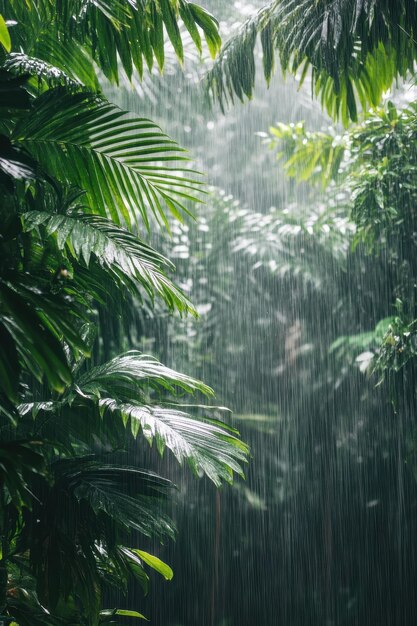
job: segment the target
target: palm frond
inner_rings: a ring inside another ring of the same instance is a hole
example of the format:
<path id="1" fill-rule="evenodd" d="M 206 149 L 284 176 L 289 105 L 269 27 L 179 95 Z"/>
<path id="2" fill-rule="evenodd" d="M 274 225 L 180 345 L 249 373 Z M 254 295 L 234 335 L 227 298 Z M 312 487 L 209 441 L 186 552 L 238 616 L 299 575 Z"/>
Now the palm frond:
<path id="1" fill-rule="evenodd" d="M 174 50 L 171 45 L 165 45 L 165 57 L 163 74 L 155 66 L 149 71 L 146 67 L 141 77 L 135 71 L 129 79 L 125 72 L 121 72 L 119 78 L 119 85 L 115 86 L 110 85 L 106 86 L 106 93 L 111 101 L 116 102 L 122 88 L 130 98 L 137 96 L 145 102 L 158 106 L 158 113 L 161 107 L 169 107 L 171 102 L 178 90 L 178 77 L 182 80 L 185 76 L 188 84 L 198 87 L 205 73 L 205 68 L 210 61 L 210 55 L 207 46 L 201 42 L 202 48 L 201 52 L 195 47 L 195 43 L 185 27 L 181 26 L 181 37 L 183 42 L 184 58 L 184 69 L 178 67 L 178 62 Z"/>
<path id="2" fill-rule="evenodd" d="M 126 465 L 112 463 L 92 456 L 56 460 L 51 466 L 52 484 L 40 483 L 36 490 L 38 495 L 33 511 L 37 524 L 25 525 L 20 539 L 22 546 L 30 547 L 30 565 L 38 583 L 38 595 L 52 609 L 56 608 L 60 600 L 67 600 L 70 594 L 74 594 L 81 600 L 84 616 L 96 621 L 100 600 L 99 588 L 103 581 L 104 566 L 107 558 L 118 558 L 121 533 L 127 529 L 134 529 L 147 536 L 165 537 L 174 535 L 173 522 L 161 511 L 161 504 L 172 486 L 170 482 L 151 472 Z M 61 507 L 55 507 L 58 500 Z"/>
<path id="3" fill-rule="evenodd" d="M 227 42 L 208 77 L 208 87 L 214 99 L 224 106 L 236 96 L 241 100 L 252 97 L 255 81 L 255 46 L 258 35 L 261 41 L 265 79 L 269 81 L 273 72 L 275 51 L 278 53 L 282 70 L 299 76 L 302 83 L 310 69 L 313 94 L 321 99 L 322 105 L 333 118 L 341 118 L 346 125 L 350 119 L 356 121 L 359 104 L 364 108 L 378 105 L 384 92 L 391 87 L 394 79 L 398 77 L 405 78 L 409 72 L 413 72 L 417 54 L 417 19 L 413 0 L 400 0 L 394 3 L 389 0 L 376 0 L 370 3 L 359 0 L 337 0 L 330 3 L 325 0 L 274 0 L 245 23 L 238 34 Z"/>
<path id="4" fill-rule="evenodd" d="M 58 491 L 64 485 L 75 497 L 78 502 L 87 502 L 96 516 L 106 514 L 117 524 L 134 529 L 149 537 L 155 536 L 159 538 L 166 536 L 174 537 L 174 527 L 171 520 L 161 512 L 161 500 L 165 498 L 173 486 L 171 482 L 148 470 L 142 470 L 132 466 L 101 463 L 91 459 L 82 459 L 78 458 L 57 463 L 54 467 Z"/>
<path id="5" fill-rule="evenodd" d="M 166 276 L 165 271 L 175 269 L 172 263 L 162 255 L 128 231 L 116 226 L 109 220 L 77 211 L 69 215 L 52 214 L 41 211 L 30 211 L 21 216 L 26 232 L 43 225 L 48 236 L 54 236 L 60 250 L 65 249 L 72 258 L 84 262 L 88 269 L 92 259 L 110 273 L 112 279 L 121 286 L 131 288 L 139 282 L 151 299 L 156 295 L 160 296 L 171 310 L 175 309 L 183 313 L 189 312 L 196 314 L 190 302 L 178 287 Z"/>
<path id="6" fill-rule="evenodd" d="M 144 393 L 147 389 L 152 389 L 160 392 L 165 391 L 176 396 L 181 392 L 192 394 L 198 392 L 208 396 L 213 396 L 212 389 L 200 381 L 181 373 L 175 371 L 161 364 L 157 359 L 133 350 L 119 356 L 104 364 L 92 368 L 76 380 L 76 385 L 85 395 L 99 398 L 104 396 L 116 394 L 112 397 L 129 398 L 134 399 L 136 394 Z"/>
<path id="7" fill-rule="evenodd" d="M 331 183 L 339 180 L 347 165 L 344 161 L 349 149 L 349 137 L 347 133 L 341 135 L 334 132 L 325 133 L 320 131 L 312 132 L 306 130 L 303 121 L 294 125 L 279 123 L 269 129 L 269 133 L 264 142 L 268 147 L 276 152 L 277 159 L 283 161 L 283 169 L 287 176 L 294 178 L 299 182 L 307 182 L 320 185 L 324 189 Z"/>
<path id="8" fill-rule="evenodd" d="M 65 60 L 65 51 L 71 49 L 75 42 L 83 49 L 85 54 L 94 60 L 110 81 L 118 83 L 119 74 L 119 62 L 130 79 L 134 68 L 142 75 L 145 64 L 150 68 L 156 62 L 162 71 L 164 64 L 164 45 L 165 33 L 170 41 L 181 64 L 184 57 L 180 19 L 191 36 L 197 50 L 201 51 L 201 32 L 205 37 L 212 56 L 216 55 L 220 49 L 221 43 L 216 20 L 210 13 L 200 6 L 187 0 L 148 0 L 144 1 L 118 0 L 68 0 L 56 3 L 49 0 L 31 0 L 32 20 L 27 19 L 27 6 L 18 0 L 3 0 L 0 4 L 0 12 L 19 23 L 15 29 L 15 41 L 21 45 L 33 42 L 33 54 L 65 71 L 73 72 L 84 83 L 76 65 L 71 67 L 69 60 Z M 44 40 L 52 36 L 54 44 L 40 49 Z"/>
<path id="9" fill-rule="evenodd" d="M 80 83 L 87 88 L 95 91 L 99 91 L 99 83 L 94 62 L 90 55 L 83 45 L 75 40 L 67 41 L 65 36 L 58 39 L 54 32 L 54 28 L 49 29 L 44 26 L 40 25 L 40 35 L 36 35 L 31 52 L 33 58 L 39 61 L 43 61 L 52 67 L 62 72 L 72 81 L 76 83 Z M 29 49 L 26 45 L 24 49 Z"/>
<path id="10" fill-rule="evenodd" d="M 0 444 L 0 483 L 2 486 L 4 502 L 8 504 L 12 504 L 18 511 L 24 506 L 31 508 L 32 494 L 29 487 L 30 479 L 33 474 L 45 474 L 46 470 L 45 458 L 40 451 L 42 447 L 40 442 L 25 440 L 14 440 L 9 442 L 3 441 Z"/>
<path id="11" fill-rule="evenodd" d="M 5 69 L 16 75 L 34 76 L 38 82 L 43 81 L 50 87 L 61 85 L 65 85 L 69 87 L 80 87 L 83 83 L 76 77 L 71 76 L 61 69 L 41 59 L 30 56 L 22 52 L 17 53 L 12 53 L 7 56 L 4 65 Z"/>
<path id="12" fill-rule="evenodd" d="M 220 422 L 215 422 L 201 418 L 192 418 L 189 414 L 171 407 L 145 406 L 140 404 L 119 402 L 110 398 L 103 398 L 98 402 L 102 412 L 112 412 L 118 414 L 126 425 L 129 423 L 132 434 L 137 437 L 140 431 L 150 444 L 155 440 L 157 448 L 161 455 L 167 447 L 181 465 L 185 460 L 195 474 L 203 473 L 219 487 L 223 482 L 231 483 L 233 479 L 233 473 L 244 476 L 241 464 L 247 460 L 248 448 L 241 440 L 226 430 Z"/>
<path id="13" fill-rule="evenodd" d="M 116 413 L 125 427 L 129 425 L 131 433 L 136 438 L 141 431 L 150 444 L 155 440 L 158 451 L 162 454 L 165 448 L 170 449 L 180 464 L 185 460 L 196 473 L 203 472 L 218 486 L 223 481 L 232 482 L 234 472 L 243 476 L 241 465 L 247 459 L 248 447 L 237 438 L 238 433 L 222 422 L 202 417 L 195 418 L 173 406 L 167 406 L 151 405 L 146 393 L 150 389 L 160 393 L 164 391 L 175 396 L 180 392 L 190 394 L 197 392 L 212 396 L 212 390 L 201 382 L 167 368 L 151 357 L 132 351 L 103 365 L 94 368 L 76 379 L 74 390 L 68 397 L 68 402 L 88 400 L 96 401 L 103 417 Z"/>
<path id="14" fill-rule="evenodd" d="M 31 115 L 18 124 L 14 130 L 12 139 L 16 144 L 24 146 L 43 166 L 49 174 L 61 181 L 76 185 L 86 191 L 86 201 L 92 212 L 108 217 L 118 224 L 132 225 L 132 216 L 140 216 L 149 228 L 148 211 L 152 212 L 158 220 L 168 226 L 165 207 L 179 219 L 183 212 L 190 213 L 183 203 L 183 198 L 197 200 L 193 194 L 201 184 L 188 170 L 170 165 L 174 161 L 185 161 L 183 151 L 150 120 L 129 115 L 94 94 L 88 92 L 70 93 L 62 88 L 56 88 L 39 97 L 35 102 Z"/>

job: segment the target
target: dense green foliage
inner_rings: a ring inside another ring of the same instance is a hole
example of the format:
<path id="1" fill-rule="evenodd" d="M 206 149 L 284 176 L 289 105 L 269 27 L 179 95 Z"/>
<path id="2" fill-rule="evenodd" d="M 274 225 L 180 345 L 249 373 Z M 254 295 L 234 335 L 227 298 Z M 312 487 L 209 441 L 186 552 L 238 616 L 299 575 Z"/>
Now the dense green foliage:
<path id="1" fill-rule="evenodd" d="M 130 299 L 150 309 L 157 297 L 173 312 L 196 314 L 194 307 L 169 277 L 175 266 L 148 243 L 146 233 L 159 223 L 169 227 L 168 214 L 179 220 L 190 211 L 185 202 L 199 201 L 201 184 L 198 174 L 188 168 L 183 151 L 150 120 L 129 114 L 108 102 L 100 90 L 95 63 L 111 81 L 119 80 L 118 56 L 128 76 L 134 65 L 141 74 L 144 60 L 150 68 L 155 58 L 160 68 L 164 67 L 164 29 L 181 61 L 183 56 L 178 20 L 181 16 L 197 49 L 201 50 L 201 28 L 214 55 L 221 44 L 214 19 L 200 7 L 189 2 L 125 2 L 112 0 L 61 2 L 42 0 L 1 2 L 0 147 L 1 226 L 0 297 L 0 473 L 1 477 L 0 514 L 1 557 L 0 610 L 21 626 L 40 624 L 117 624 L 126 617 L 143 618 L 141 611 L 102 608 L 110 588 L 124 591 L 133 576 L 147 592 L 149 566 L 169 580 L 173 573 L 160 559 L 139 548 L 146 538 L 173 537 L 175 529 L 163 506 L 173 484 L 147 468 L 145 459 L 131 454 L 140 435 L 162 455 L 167 448 L 181 465 L 185 461 L 197 475 L 205 474 L 217 485 L 231 481 L 247 457 L 247 447 L 238 439 L 236 430 L 215 418 L 220 411 L 184 403 L 183 395 L 213 396 L 209 386 L 162 365 L 154 358 L 133 349 L 102 363 L 101 354 L 117 349 L 117 338 L 108 335 L 109 320 L 125 319 Z"/>
<path id="2" fill-rule="evenodd" d="M 236 96 L 240 99 L 252 96 L 255 83 L 255 44 L 259 34 L 263 55 L 263 69 L 267 82 L 271 79 L 274 68 L 274 56 L 277 49 L 282 71 L 300 75 L 302 83 L 310 69 L 313 93 L 320 98 L 322 105 L 332 117 L 341 118 L 344 123 L 357 120 L 359 103 L 364 111 L 370 105 L 377 106 L 384 92 L 388 90 L 396 77 L 406 78 L 409 72 L 413 72 L 417 53 L 416 40 L 417 20 L 414 0 L 374 0 L 370 1 L 356 0 L 289 0 L 274 0 L 259 11 L 255 17 L 250 17 L 237 35 L 227 42 L 208 79 L 208 84 L 214 98 L 225 104 Z"/>
<path id="3" fill-rule="evenodd" d="M 414 98 L 413 78 L 403 91 L 392 88 L 390 104 L 381 100 L 382 91 L 392 83 L 383 70 L 369 82 L 377 97 L 364 103 L 364 111 L 356 113 L 360 121 L 345 131 L 318 118 L 302 123 L 288 113 L 287 92 L 278 88 L 270 95 L 260 85 L 251 110 L 268 105 L 270 118 L 264 127 L 278 119 L 268 143 L 281 154 L 281 165 L 294 180 L 280 195 L 274 180 L 281 172 L 253 150 L 248 134 L 252 129 L 240 107 L 229 112 L 225 122 L 215 120 L 215 137 L 222 137 L 216 160 L 229 189 L 248 191 L 241 180 L 252 166 L 257 183 L 248 205 L 222 193 L 190 229 L 176 228 L 171 249 L 178 259 L 179 272 L 203 318 L 167 326 L 167 351 L 176 364 L 187 362 L 220 390 L 222 401 L 237 408 L 245 436 L 251 443 L 254 458 L 247 481 L 219 500 L 211 489 L 197 494 L 187 481 L 184 500 L 191 499 L 196 511 L 190 520 L 186 501 L 178 523 L 194 541 L 190 559 L 184 560 L 185 541 L 172 548 L 174 566 L 180 574 L 164 603 L 156 608 L 159 621 L 173 625 L 230 624 L 241 626 L 287 624 L 301 626 L 323 624 L 412 624 L 415 620 L 414 588 L 417 575 L 415 552 L 417 487 L 416 483 L 415 304 L 415 106 L 400 103 Z M 234 93 L 262 67 L 243 47 L 235 58 L 231 50 L 240 39 L 232 39 L 211 78 L 219 71 Z M 364 13 L 379 4 L 386 11 L 404 10 L 397 22 L 406 30 L 400 44 L 407 49 L 401 60 L 414 56 L 414 42 L 407 38 L 415 13 L 405 25 L 411 3 L 359 3 Z M 307 31 L 303 13 L 285 33 L 293 46 Z M 233 120 L 242 127 L 235 154 L 229 154 L 227 142 Z M 326 98 L 339 101 L 345 124 L 350 116 L 347 99 L 329 87 Z M 326 3 L 281 3 L 283 10 L 319 7 Z M 397 63 L 394 35 L 387 60 L 391 68 Z M 343 76 L 344 63 L 356 60 L 334 56 Z M 350 3 L 327 3 L 334 11 Z M 374 43 L 368 38 L 363 49 L 371 49 Z M 191 575 L 193 586 L 182 582 Z M 369 102 L 381 107 L 369 111 Z"/>
<path id="4" fill-rule="evenodd" d="M 344 195 L 347 210 L 356 228 L 354 246 L 362 242 L 370 253 L 385 254 L 392 278 L 392 317 L 379 321 L 374 334 L 370 333 L 356 339 L 358 347 L 369 349 L 371 345 L 376 348 L 374 366 L 382 373 L 400 370 L 415 353 L 415 320 L 416 316 L 414 286 L 416 278 L 414 271 L 417 173 L 415 142 L 417 126 L 416 108 L 414 103 L 398 111 L 391 101 L 386 107 L 369 114 L 361 124 L 350 128 L 343 136 L 306 132 L 303 124 L 273 127 L 268 143 L 273 150 L 279 146 L 278 158 L 284 158 L 286 173 L 300 181 L 307 180 L 318 181 L 326 190 L 329 198 L 340 192 Z M 382 345 L 374 342 L 376 338 L 382 339 Z M 347 341 L 352 345 L 352 338 Z"/>
<path id="5" fill-rule="evenodd" d="M 0 449 L 2 562 L 1 609 L 21 625 L 125 623 L 144 614 L 167 626 L 228 626 L 407 625 L 415 622 L 417 464 L 415 366 L 417 329 L 415 252 L 416 148 L 417 119 L 413 87 L 417 28 L 414 2 L 277 0 L 267 5 L 206 0 L 228 34 L 253 9 L 254 13 L 225 45 L 208 77 L 208 88 L 221 105 L 254 97 L 250 107 L 232 109 L 226 118 L 205 109 L 197 84 L 204 70 L 199 60 L 220 51 L 217 23 L 204 9 L 183 0 L 4 1 L 0 3 L 2 52 L 0 182 L 3 194 L 0 275 L 0 342 L 1 428 Z M 215 488 L 240 471 L 248 449 L 222 418 L 226 409 L 202 404 L 213 386 L 224 404 L 231 407 L 253 454 L 246 481 L 221 494 Z M 273 82 L 269 92 L 254 83 L 257 72 L 271 80 L 276 55 L 283 70 L 310 86 L 332 120 L 305 106 L 310 94 Z M 188 145 L 221 190 L 205 188 L 184 152 L 158 125 Z M 168 588 L 143 598 L 155 574 L 171 580 L 173 571 L 159 557 L 173 566 L 175 576 Z M 204 197 L 207 204 L 188 221 L 191 204 Z M 174 508 L 171 504 L 171 481 L 181 486 Z M 203 479 L 197 483 L 181 470 L 184 463 Z M 392 83 L 410 77 L 406 92 Z M 177 543 L 159 544 L 176 533 Z M 263 59 L 256 53 L 259 36 Z M 129 590 L 127 602 L 118 593 Z"/>

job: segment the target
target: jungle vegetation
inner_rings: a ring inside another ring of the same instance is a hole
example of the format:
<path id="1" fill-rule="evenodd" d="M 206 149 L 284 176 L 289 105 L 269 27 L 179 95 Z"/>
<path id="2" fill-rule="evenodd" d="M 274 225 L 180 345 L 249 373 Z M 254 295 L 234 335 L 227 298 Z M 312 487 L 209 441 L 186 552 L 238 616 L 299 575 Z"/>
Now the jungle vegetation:
<path id="1" fill-rule="evenodd" d="M 171 249 L 185 280 L 192 275 L 190 295 L 204 313 L 199 321 L 188 320 L 187 331 L 169 322 L 165 334 L 170 357 L 179 364 L 192 362 L 236 413 L 245 439 L 251 443 L 253 456 L 246 483 L 221 496 L 220 521 L 216 521 L 217 498 L 211 489 L 198 494 L 187 481 L 183 492 L 196 503 L 192 518 L 185 502 L 179 524 L 185 531 L 168 553 L 180 575 L 169 588 L 169 599 L 155 609 L 159 619 L 172 624 L 294 624 L 411 624 L 416 617 L 412 591 L 417 577 L 415 550 L 416 517 L 415 348 L 415 187 L 415 13 L 413 3 L 355 2 L 276 2 L 255 12 L 229 40 L 205 80 L 216 112 L 219 99 L 227 120 L 210 112 L 218 134 L 233 133 L 230 115 L 244 121 L 230 152 L 226 139 L 215 155 L 228 176 L 225 191 L 214 190 L 210 209 L 186 230 L 179 228 Z M 251 99 L 251 116 L 267 107 L 270 121 L 261 130 L 258 147 L 245 143 L 247 117 L 237 100 Z M 273 52 L 286 73 L 307 87 L 290 101 L 277 71 L 266 71 Z M 310 113 L 304 105 L 306 92 L 323 107 L 324 115 Z M 194 537 L 192 564 L 183 560 L 186 535 Z M 270 93 L 254 78 L 264 73 L 270 84 Z M 184 578 L 192 570 L 195 602 Z M 287 189 L 273 180 L 284 172 L 289 179 Z M 260 144 L 278 163 L 267 166 Z M 208 586 L 205 560 L 208 553 L 212 564 Z M 330 66 L 321 55 L 327 45 Z M 301 111 L 290 110 L 298 100 Z M 314 44 L 308 49 L 306 32 Z M 215 548 L 220 533 L 220 552 Z"/>
<path id="2" fill-rule="evenodd" d="M 415 623 L 417 464 L 415 362 L 417 347 L 416 272 L 416 158 L 417 110 L 414 102 L 417 20 L 414 0 L 281 0 L 252 2 L 253 16 L 240 3 L 206 2 L 229 38 L 222 47 L 218 23 L 206 9 L 185 0 L 4 0 L 0 2 L 1 82 L 1 187 L 3 192 L 0 269 L 1 470 L 1 611 L 19 625 L 123 624 L 150 614 L 154 623 L 180 626 L 305 626 L 354 624 L 403 625 Z M 241 472 L 249 451 L 219 406 L 202 406 L 214 387 L 222 405 L 230 406 L 253 456 L 245 480 L 220 493 L 217 488 Z M 192 129 L 194 162 L 160 127 L 188 145 Z M 176 575 L 160 593 L 151 569 L 171 580 L 172 572 Z M 187 476 L 172 461 L 187 462 L 200 481 Z M 216 187 L 207 188 L 197 170 L 207 169 Z M 297 96 L 281 82 L 281 73 L 301 89 Z M 202 78 L 213 109 L 208 110 L 198 84 Z M 217 135 L 206 146 L 207 119 Z M 172 506 L 172 483 L 181 486 Z M 263 73 L 270 90 L 254 78 Z"/>
<path id="3" fill-rule="evenodd" d="M 111 341 L 110 320 L 121 319 L 132 298 L 150 308 L 158 297 L 170 311 L 196 316 L 196 310 L 182 291 L 172 282 L 173 264 L 149 244 L 148 232 L 157 227 L 169 227 L 167 213 L 179 220 L 191 212 L 184 202 L 199 202 L 202 178 L 188 166 L 184 151 L 151 120 L 127 113 L 109 102 L 100 89 L 100 73 L 116 84 L 122 67 L 128 77 L 156 63 L 162 71 L 166 32 L 180 63 L 184 57 L 178 22 L 180 15 L 198 51 L 203 35 L 213 56 L 221 45 L 215 19 L 200 6 L 186 2 L 147 2 L 18 0 L 1 2 L 1 217 L 0 324 L 1 502 L 0 519 L 1 553 L 0 613 L 14 624 L 118 624 L 123 617 L 145 618 L 140 611 L 103 605 L 109 589 L 125 590 L 131 576 L 147 591 L 150 567 L 169 580 L 173 571 L 157 557 L 141 549 L 145 536 L 162 540 L 174 536 L 174 526 L 162 506 L 172 489 L 170 480 L 131 460 L 127 452 L 141 436 L 162 455 L 167 448 L 180 464 L 187 463 L 195 474 L 206 474 L 217 486 L 241 473 L 248 449 L 231 427 L 217 419 L 217 409 L 198 407 L 202 400 L 184 401 L 184 396 L 212 397 L 213 392 L 206 384 L 162 365 L 157 359 L 132 349 L 105 360 L 106 346 Z"/>

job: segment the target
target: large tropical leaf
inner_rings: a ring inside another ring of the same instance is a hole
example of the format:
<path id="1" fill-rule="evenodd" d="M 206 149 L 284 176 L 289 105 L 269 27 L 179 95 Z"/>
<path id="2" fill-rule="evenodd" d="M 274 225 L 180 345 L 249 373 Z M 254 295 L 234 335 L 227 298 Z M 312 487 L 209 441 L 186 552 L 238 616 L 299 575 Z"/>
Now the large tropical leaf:
<path id="1" fill-rule="evenodd" d="M 167 207 L 178 219 L 182 212 L 189 213 L 183 202 L 183 198 L 196 199 L 193 194 L 201 183 L 183 168 L 176 167 L 170 162 L 186 160 L 182 150 L 151 121 L 127 114 L 105 100 L 90 92 L 72 93 L 63 88 L 49 91 L 36 100 L 31 114 L 15 127 L 12 138 L 16 144 L 24 146 L 43 166 L 48 173 L 63 182 L 71 183 L 86 191 L 86 201 L 94 213 L 109 217 L 118 224 L 123 223 L 130 227 L 133 219 L 140 217 L 149 228 L 149 212 L 168 226 L 165 211 Z"/>
<path id="2" fill-rule="evenodd" d="M 167 447 L 181 465 L 185 460 L 197 476 L 202 472 L 219 487 L 223 482 L 232 482 L 234 472 L 243 477 L 242 463 L 246 461 L 249 449 L 237 436 L 237 431 L 230 432 L 230 428 L 220 421 L 208 419 L 191 417 L 189 413 L 170 407 L 146 406 L 132 402 L 128 403 L 119 402 L 109 398 L 102 398 L 99 402 L 101 411 L 118 413 L 125 424 L 129 424 L 132 433 L 135 437 L 141 432 L 151 445 L 154 440 L 161 455 Z"/>
<path id="3" fill-rule="evenodd" d="M 79 58 L 79 53 L 74 59 L 73 52 L 74 44 L 80 48 L 83 54 L 90 57 L 111 81 L 118 82 L 120 64 L 130 79 L 135 68 L 142 77 L 145 64 L 151 69 L 155 61 L 161 70 L 164 65 L 164 52 L 165 34 L 170 41 L 180 62 L 184 57 L 180 19 L 191 36 L 197 49 L 201 52 L 201 32 L 205 38 L 213 57 L 219 51 L 221 44 L 217 23 L 213 16 L 200 6 L 187 0 L 68 0 L 64 2 L 52 0 L 28 0 L 29 4 L 15 0 L 1 0 L 0 12 L 8 18 L 16 20 L 18 24 L 14 29 L 13 43 L 21 46 L 30 54 L 52 64 L 72 77 L 76 77 L 88 86 L 92 86 L 93 79 Z"/>
<path id="4" fill-rule="evenodd" d="M 157 403 L 162 390 L 174 396 L 181 392 L 191 394 L 198 392 L 212 396 L 212 390 L 201 382 L 167 368 L 154 358 L 132 351 L 105 364 L 91 369 L 76 380 L 74 394 L 69 395 L 69 401 L 73 402 L 78 395 L 78 402 L 84 398 L 97 399 L 101 415 L 106 416 L 110 412 L 116 413 L 125 426 L 129 424 L 132 435 L 136 438 L 141 431 L 150 444 L 154 439 L 161 455 L 167 446 L 181 464 L 185 459 L 196 473 L 203 472 L 218 486 L 223 481 L 232 482 L 234 472 L 242 475 L 241 463 L 246 460 L 248 449 L 237 437 L 238 433 L 222 422 L 203 417 L 195 418 L 174 405 L 164 407 L 150 405 L 149 390 L 158 392 Z"/>
<path id="5" fill-rule="evenodd" d="M 311 68 L 312 88 L 330 115 L 336 118 L 340 117 L 344 123 L 357 119 L 358 104 L 365 110 L 369 105 L 375 106 L 379 104 L 382 94 L 391 87 L 393 80 L 397 77 L 405 78 L 409 72 L 414 72 L 414 66 L 417 56 L 417 17 L 414 0 L 375 0 L 371 2 L 360 0 L 273 0 L 243 25 L 240 32 L 227 43 L 208 78 L 208 84 L 214 98 L 225 104 L 236 96 L 241 100 L 252 95 L 255 82 L 255 46 L 258 35 L 261 40 L 265 78 L 269 81 L 274 68 L 274 56 L 277 49 L 282 69 L 300 77 L 302 82 Z"/>
<path id="6" fill-rule="evenodd" d="M 172 487 L 170 482 L 151 472 L 126 465 L 112 463 L 107 460 L 91 456 L 57 460 L 50 467 L 51 482 L 40 481 L 31 486 L 36 496 L 33 506 L 33 514 L 36 524 L 25 524 L 19 539 L 21 551 L 30 548 L 30 565 L 38 583 L 38 591 L 42 600 L 52 609 L 58 606 L 60 599 L 67 600 L 74 592 L 81 600 L 85 615 L 95 622 L 99 610 L 100 598 L 99 588 L 103 580 L 106 559 L 118 559 L 121 533 L 132 528 L 147 536 L 162 537 L 173 536 L 174 528 L 171 521 L 162 511 L 161 504 Z"/>
<path id="7" fill-rule="evenodd" d="M 99 398 L 114 393 L 120 398 L 134 398 L 138 394 L 144 394 L 149 388 L 159 392 L 166 391 L 171 394 L 176 395 L 181 392 L 192 394 L 199 392 L 207 396 L 213 396 L 212 389 L 200 381 L 166 367 L 153 357 L 133 350 L 119 356 L 104 364 L 92 368 L 86 373 L 77 378 L 76 385 L 86 395 Z"/>
<path id="8" fill-rule="evenodd" d="M 46 230 L 46 234 L 55 238 L 59 249 L 67 251 L 70 257 L 84 263 L 87 267 L 94 262 L 105 268 L 109 272 L 111 279 L 121 286 L 135 289 L 135 284 L 139 282 L 152 300 L 155 295 L 161 296 L 170 309 L 175 309 L 181 312 L 195 312 L 191 304 L 178 287 L 166 276 L 165 271 L 175 269 L 170 261 L 130 232 L 114 225 L 110 220 L 76 211 L 69 215 L 52 214 L 42 211 L 29 211 L 22 216 L 25 231 L 30 231 L 42 225 Z"/>

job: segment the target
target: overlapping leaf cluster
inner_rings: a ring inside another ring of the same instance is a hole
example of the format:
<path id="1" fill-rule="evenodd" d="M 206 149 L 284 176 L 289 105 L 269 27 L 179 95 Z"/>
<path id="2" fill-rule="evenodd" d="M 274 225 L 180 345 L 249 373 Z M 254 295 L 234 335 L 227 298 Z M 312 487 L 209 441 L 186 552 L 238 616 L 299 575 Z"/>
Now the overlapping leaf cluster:
<path id="1" fill-rule="evenodd" d="M 179 220 L 190 211 L 185 203 L 199 199 L 200 176 L 187 167 L 184 151 L 151 121 L 120 110 L 101 95 L 95 65 L 112 81 L 117 81 L 121 65 L 128 76 L 155 61 L 163 68 L 165 32 L 181 62 L 183 54 L 178 22 L 181 18 L 199 51 L 202 31 L 214 55 L 221 44 L 214 19 L 199 6 L 185 1 L 159 0 L 26 0 L 0 2 L 0 185 L 2 193 L 0 252 L 0 574 L 0 610 L 21 626 L 40 624 L 117 624 L 122 616 L 142 618 L 140 611 L 102 608 L 102 592 L 107 588 L 126 589 L 129 578 L 135 576 L 146 592 L 148 583 L 147 565 L 169 578 L 173 572 L 157 558 L 133 546 L 143 535 L 161 539 L 174 533 L 173 525 L 163 512 L 163 503 L 173 486 L 167 479 L 128 462 L 121 451 L 135 448 L 140 434 L 162 454 L 167 447 L 181 464 L 185 460 L 197 475 L 206 474 L 216 485 L 232 480 L 247 455 L 247 448 L 229 426 L 212 418 L 208 410 L 176 406 L 180 394 L 212 396 L 211 388 L 134 350 L 103 363 L 96 363 L 97 349 L 106 339 L 100 332 L 99 311 L 110 319 L 123 317 L 129 296 L 151 307 L 155 297 L 181 315 L 197 313 L 185 295 L 172 281 L 173 264 L 147 243 L 147 233 L 156 222 L 168 226 L 168 214 Z"/>
<path id="2" fill-rule="evenodd" d="M 374 364 L 380 372 L 398 371 L 414 357 L 415 349 L 415 277 L 414 262 L 415 248 L 417 171 L 415 141 L 417 130 L 416 104 L 412 103 L 402 109 L 397 109 L 391 101 L 386 106 L 367 115 L 362 123 L 352 127 L 342 135 L 306 131 L 302 123 L 293 126 L 281 124 L 272 129 L 267 143 L 284 163 L 285 171 L 299 182 L 307 180 L 322 187 L 326 191 L 329 203 L 335 194 L 344 193 L 346 207 L 356 228 L 354 245 L 363 244 L 369 253 L 384 255 L 392 274 L 392 313 L 398 313 L 379 323 L 374 331 L 355 337 L 344 337 L 333 348 L 345 356 L 348 352 L 366 350 L 372 361 L 372 354 L 376 355 Z"/>
<path id="3" fill-rule="evenodd" d="M 208 78 L 208 85 L 214 99 L 225 105 L 236 96 L 241 100 L 252 95 L 255 83 L 255 46 L 258 36 L 261 40 L 264 73 L 267 81 L 271 79 L 277 54 L 283 71 L 297 75 L 302 83 L 310 71 L 313 94 L 320 99 L 322 105 L 332 117 L 341 119 L 346 125 L 350 120 L 357 121 L 359 105 L 365 110 L 371 105 L 377 107 L 383 93 L 391 87 L 394 79 L 407 77 L 414 69 L 417 53 L 416 39 L 417 21 L 414 0 L 332 0 L 273 0 L 242 26 L 241 31 L 225 45 Z"/>

